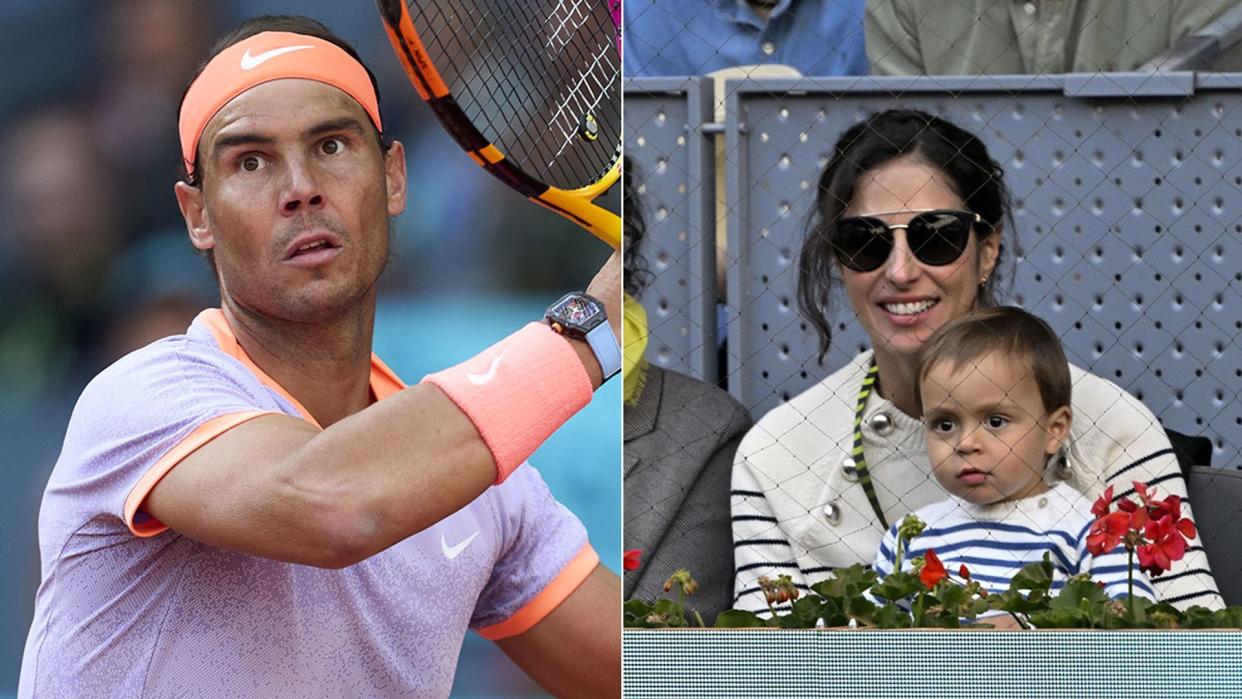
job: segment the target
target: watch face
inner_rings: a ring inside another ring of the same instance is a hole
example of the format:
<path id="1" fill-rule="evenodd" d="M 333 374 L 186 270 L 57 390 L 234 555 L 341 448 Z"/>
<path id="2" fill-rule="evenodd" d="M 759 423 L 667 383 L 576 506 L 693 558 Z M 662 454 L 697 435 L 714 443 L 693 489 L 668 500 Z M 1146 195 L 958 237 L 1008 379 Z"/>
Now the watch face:
<path id="1" fill-rule="evenodd" d="M 598 313 L 598 306 L 589 299 L 578 296 L 567 298 L 556 310 L 558 318 L 569 324 L 579 326 L 583 325 L 593 316 Z"/>

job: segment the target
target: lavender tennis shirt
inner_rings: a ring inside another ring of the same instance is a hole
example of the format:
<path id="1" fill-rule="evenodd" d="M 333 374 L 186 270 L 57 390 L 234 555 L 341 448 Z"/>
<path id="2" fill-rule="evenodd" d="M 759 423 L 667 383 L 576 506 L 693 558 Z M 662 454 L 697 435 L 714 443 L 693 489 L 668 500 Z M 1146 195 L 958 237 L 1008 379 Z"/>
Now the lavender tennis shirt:
<path id="1" fill-rule="evenodd" d="M 491 639 L 528 630 L 573 591 L 599 562 L 580 522 L 552 497 L 537 472 L 528 465 L 439 523 L 354 566 L 332 570 L 270 560 L 201 544 L 163 526 L 142 511 L 142 501 L 161 476 L 196 447 L 253 416 L 275 412 L 307 418 L 300 406 L 244 355 L 218 309 L 202 313 L 184 335 L 162 340 L 126 356 L 94 379 L 80 397 L 43 499 L 39 521 L 42 579 L 23 659 L 20 697 L 109 696 L 140 697 L 447 697 L 467 627 Z M 373 361 L 372 389 L 380 399 L 400 389 L 400 380 L 377 359 Z"/>

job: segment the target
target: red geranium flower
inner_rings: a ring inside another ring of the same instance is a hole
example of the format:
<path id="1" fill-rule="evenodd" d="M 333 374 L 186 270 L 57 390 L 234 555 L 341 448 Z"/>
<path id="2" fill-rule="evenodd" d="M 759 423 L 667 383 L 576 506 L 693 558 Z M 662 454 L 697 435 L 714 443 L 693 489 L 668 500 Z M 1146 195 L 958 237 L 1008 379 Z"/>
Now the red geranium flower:
<path id="1" fill-rule="evenodd" d="M 1179 560 L 1185 555 L 1186 541 L 1182 533 L 1168 515 L 1158 520 L 1149 521 L 1145 531 L 1145 535 L 1150 544 L 1139 546 L 1137 550 L 1141 570 L 1153 576 L 1157 576 L 1171 569 L 1172 562 Z"/>
<path id="2" fill-rule="evenodd" d="M 933 550 L 929 549 L 925 555 L 924 565 L 919 575 L 920 580 L 925 587 L 929 590 L 933 588 L 939 581 L 947 577 L 947 572 L 943 564 Z"/>
<path id="3" fill-rule="evenodd" d="M 969 571 L 965 565 L 966 564 L 961 564 L 959 569 L 959 573 L 961 577 L 965 580 L 970 580 L 970 575 Z"/>
<path id="4" fill-rule="evenodd" d="M 1092 524 L 1087 539 L 1087 549 L 1093 556 L 1099 556 L 1116 548 L 1130 529 L 1131 516 L 1123 511 L 1117 511 L 1096 519 Z"/>
<path id="5" fill-rule="evenodd" d="M 641 566 L 641 557 L 642 551 L 638 549 L 630 549 L 624 551 L 623 560 L 623 570 L 628 571 L 635 570 Z"/>
<path id="6" fill-rule="evenodd" d="M 1101 495 L 1094 503 L 1091 510 L 1092 514 L 1097 518 L 1103 517 L 1110 512 L 1114 489 L 1110 484 Z"/>

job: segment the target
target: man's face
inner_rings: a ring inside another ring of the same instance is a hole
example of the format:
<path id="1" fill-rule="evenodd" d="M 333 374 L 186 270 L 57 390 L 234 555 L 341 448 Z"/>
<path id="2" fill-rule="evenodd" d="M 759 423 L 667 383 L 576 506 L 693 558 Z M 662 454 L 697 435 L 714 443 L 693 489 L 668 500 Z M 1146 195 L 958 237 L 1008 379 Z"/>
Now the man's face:
<path id="1" fill-rule="evenodd" d="M 403 152 L 399 143 L 383 154 L 365 110 L 345 93 L 329 85 L 302 79 L 284 79 L 258 85 L 233 99 L 209 121 L 199 142 L 201 190 L 178 184 L 178 197 L 196 248 L 212 249 L 224 298 L 262 315 L 304 322 L 332 317 L 355 306 L 371 293 L 388 257 L 388 219 L 404 210 L 405 177 Z"/>

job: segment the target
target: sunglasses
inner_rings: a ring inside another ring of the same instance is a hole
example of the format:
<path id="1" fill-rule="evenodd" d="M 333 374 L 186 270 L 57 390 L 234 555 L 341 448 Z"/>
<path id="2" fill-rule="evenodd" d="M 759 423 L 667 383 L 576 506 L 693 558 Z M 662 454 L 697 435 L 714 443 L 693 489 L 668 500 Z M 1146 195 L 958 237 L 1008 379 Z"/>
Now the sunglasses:
<path id="1" fill-rule="evenodd" d="M 865 216 L 841 218 L 831 230 L 831 244 L 837 259 L 846 267 L 857 272 L 868 272 L 876 270 L 886 262 L 894 246 L 894 230 L 904 228 L 908 247 L 920 262 L 933 266 L 942 266 L 956 261 L 966 249 L 972 225 L 979 225 L 989 234 L 993 227 L 976 213 L 951 210 L 933 210 L 918 213 L 905 224 L 891 225 L 878 218 Z"/>

